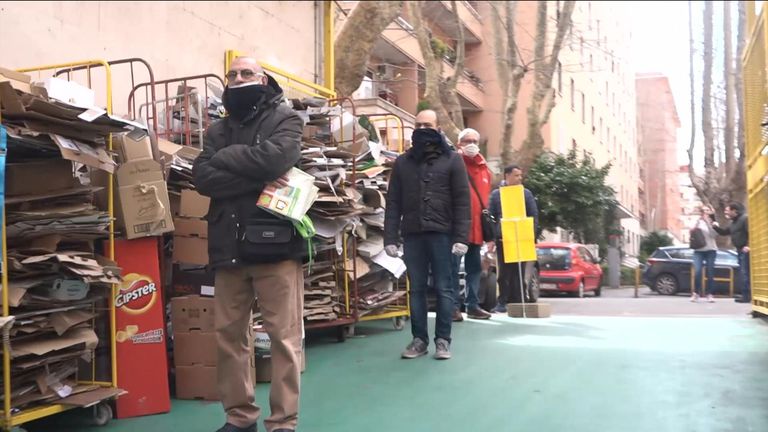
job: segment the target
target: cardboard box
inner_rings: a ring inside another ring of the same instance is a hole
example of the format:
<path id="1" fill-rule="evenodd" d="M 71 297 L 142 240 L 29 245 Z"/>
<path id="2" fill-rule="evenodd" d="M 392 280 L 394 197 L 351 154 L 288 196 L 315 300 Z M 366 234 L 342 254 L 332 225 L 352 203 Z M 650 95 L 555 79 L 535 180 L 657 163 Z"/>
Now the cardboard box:
<path id="1" fill-rule="evenodd" d="M 254 335 L 255 378 L 255 382 L 262 383 L 271 382 L 272 375 L 271 360 L 271 341 L 264 328 L 259 326 L 255 328 Z M 306 364 L 304 344 L 304 339 L 302 339 L 301 364 L 301 372 L 303 373 L 306 368 Z"/>
<path id="2" fill-rule="evenodd" d="M 208 366 L 196 365 L 194 366 L 177 366 L 175 369 L 176 395 L 176 399 L 200 399 L 210 401 L 219 401 L 217 377 L 217 366 Z M 256 372 L 252 362 L 251 377 L 255 377 Z M 255 386 L 255 379 L 253 383 Z"/>
<path id="3" fill-rule="evenodd" d="M 219 396 L 217 388 L 217 366 L 208 366 L 197 365 L 193 366 L 175 366 L 176 399 L 201 399 L 211 401 L 215 401 L 219 400 Z"/>
<path id="4" fill-rule="evenodd" d="M 126 134 L 117 134 L 113 135 L 113 148 L 119 155 L 121 163 L 138 160 L 153 159 L 151 140 L 148 132 L 138 128 Z"/>
<path id="5" fill-rule="evenodd" d="M 196 330 L 203 332 L 215 332 L 214 298 L 194 296 L 178 297 L 171 299 L 171 319 L 174 332 L 189 332 Z"/>
<path id="6" fill-rule="evenodd" d="M 117 180 L 118 218 L 125 230 L 125 236 L 129 239 L 160 235 L 174 230 L 173 222 L 166 183 L 159 163 L 151 159 L 145 159 L 126 162 L 118 168 L 116 176 Z"/>
<path id="7" fill-rule="evenodd" d="M 175 230 L 174 235 L 178 236 L 187 237 L 208 238 L 208 228 L 207 221 L 203 219 L 177 217 L 179 218 L 174 218 L 174 222 Z"/>
<path id="8" fill-rule="evenodd" d="M 202 332 L 198 330 L 193 330 L 189 332 L 182 332 L 174 330 L 173 340 L 174 360 L 174 366 L 193 366 L 197 365 L 208 366 L 217 366 L 217 341 L 215 332 Z"/>
<path id="9" fill-rule="evenodd" d="M 525 315 L 529 318 L 547 318 L 551 316 L 551 308 L 549 303 L 528 303 L 524 304 L 520 303 L 511 303 L 507 305 L 507 312 L 509 317 L 523 317 L 523 307 L 525 307 Z"/>
<path id="10" fill-rule="evenodd" d="M 174 266 L 172 277 L 172 290 L 171 297 L 189 295 L 212 296 L 215 294 L 215 273 L 204 269 L 193 269 L 195 270 L 182 269 L 178 266 Z"/>
<path id="11" fill-rule="evenodd" d="M 22 163 L 10 163 L 6 165 L 6 196 L 39 195 L 56 191 L 70 189 L 79 185 L 73 174 L 72 162 L 64 159 L 55 158 L 41 161 Z"/>
<path id="12" fill-rule="evenodd" d="M 190 189 L 184 189 L 181 193 L 181 200 L 180 204 L 179 215 L 183 217 L 194 218 L 205 218 L 207 214 L 210 203 L 210 198 L 201 195 L 195 191 Z"/>
<path id="13" fill-rule="evenodd" d="M 31 91 L 30 83 L 31 79 L 29 75 L 12 70 L 0 67 L 0 82 L 9 82 L 14 89 L 28 93 L 32 92 Z"/>
<path id="14" fill-rule="evenodd" d="M 209 264 L 208 249 L 208 242 L 207 238 L 188 237 L 178 236 L 174 236 L 173 254 L 172 258 L 175 263 L 191 264 L 204 266 Z"/>

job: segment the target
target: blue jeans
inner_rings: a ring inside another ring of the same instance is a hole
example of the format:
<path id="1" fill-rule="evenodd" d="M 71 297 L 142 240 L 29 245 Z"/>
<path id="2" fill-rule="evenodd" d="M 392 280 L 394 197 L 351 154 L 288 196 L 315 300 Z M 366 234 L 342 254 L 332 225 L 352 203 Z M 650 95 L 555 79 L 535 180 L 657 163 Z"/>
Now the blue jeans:
<path id="1" fill-rule="evenodd" d="M 427 290 L 429 273 L 431 268 L 437 300 L 437 316 L 435 330 L 435 339 L 440 338 L 450 342 L 453 309 L 455 296 L 452 284 L 452 245 L 450 235 L 442 233 L 429 232 L 409 235 L 404 238 L 404 260 L 406 264 L 410 283 L 410 294 L 411 324 L 413 337 L 419 338 L 429 345 L 427 314 Z"/>
<path id="2" fill-rule="evenodd" d="M 742 277 L 742 286 L 741 288 L 742 300 L 747 301 L 751 301 L 750 269 L 750 263 L 749 254 L 738 250 L 738 257 L 741 275 Z"/>
<path id="3" fill-rule="evenodd" d="M 695 276 L 695 292 L 700 295 L 704 295 L 702 288 L 702 273 L 704 260 L 706 261 L 707 287 L 710 293 L 714 292 L 715 284 L 714 277 L 715 279 L 715 263 L 717 251 L 715 250 L 711 250 L 707 251 L 694 251 L 693 260 Z"/>
<path id="4" fill-rule="evenodd" d="M 479 298 L 478 299 L 480 279 L 482 275 L 480 245 L 469 244 L 468 251 L 464 256 L 465 273 L 466 295 L 465 303 L 468 311 L 478 308 Z M 459 276 L 461 257 L 453 255 L 452 260 L 453 269 L 452 276 L 452 282 L 454 290 L 454 309 L 460 310 L 461 306 Z"/>

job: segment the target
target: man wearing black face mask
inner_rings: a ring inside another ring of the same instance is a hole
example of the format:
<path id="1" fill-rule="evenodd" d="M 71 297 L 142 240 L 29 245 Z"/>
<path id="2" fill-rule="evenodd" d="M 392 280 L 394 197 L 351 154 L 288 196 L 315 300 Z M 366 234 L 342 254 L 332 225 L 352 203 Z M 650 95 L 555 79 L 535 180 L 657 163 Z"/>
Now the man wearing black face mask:
<path id="1" fill-rule="evenodd" d="M 222 97 L 229 116 L 210 126 L 206 132 L 205 147 L 193 166 L 194 182 L 198 192 L 212 198 L 208 214 L 209 262 L 216 271 L 215 317 L 218 353 L 217 371 L 219 392 L 227 417 L 226 423 L 218 432 L 256 432 L 260 409 L 255 403 L 250 364 L 251 310 L 257 295 L 265 327 L 271 341 L 272 382 L 270 398 L 271 415 L 265 421 L 268 432 L 290 432 L 296 429 L 298 412 L 303 302 L 302 259 L 305 253 L 305 243 L 290 223 L 261 210 L 255 204 L 266 183 L 277 181 L 299 161 L 303 122 L 292 109 L 281 103 L 283 92 L 277 83 L 262 70 L 255 58 L 241 57 L 234 60 L 227 74 L 228 84 Z"/>
<path id="2" fill-rule="evenodd" d="M 436 113 L 430 109 L 418 113 L 412 139 L 412 148 L 397 158 L 390 177 L 385 214 L 385 252 L 391 256 L 397 256 L 400 235 L 403 239 L 404 260 L 407 266 L 411 292 L 410 297 L 411 321 L 413 339 L 402 354 L 402 358 L 411 359 L 427 354 L 429 344 L 426 291 L 430 268 L 437 294 L 437 316 L 435 328 L 435 358 L 440 360 L 451 359 L 450 347 L 454 300 L 451 254 L 462 256 L 468 251 L 468 236 L 471 217 L 468 179 L 464 163 L 460 155 L 450 149 L 438 128 Z"/>

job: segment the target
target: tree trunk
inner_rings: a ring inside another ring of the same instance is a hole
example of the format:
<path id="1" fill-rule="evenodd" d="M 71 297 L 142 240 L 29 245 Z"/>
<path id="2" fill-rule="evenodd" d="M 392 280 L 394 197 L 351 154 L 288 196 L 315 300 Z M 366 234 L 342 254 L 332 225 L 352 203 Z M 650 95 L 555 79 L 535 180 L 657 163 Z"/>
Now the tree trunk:
<path id="1" fill-rule="evenodd" d="M 694 170 L 695 162 L 694 157 L 694 153 L 696 138 L 696 124 L 695 75 L 694 71 L 695 51 L 695 42 L 693 36 L 693 23 L 692 2 L 688 1 L 688 8 L 689 34 L 689 77 L 690 89 L 691 131 L 689 147 L 687 152 L 689 159 L 688 170 L 690 180 L 698 195 L 706 205 L 709 203 L 706 197 L 703 179 L 696 174 Z"/>
<path id="2" fill-rule="evenodd" d="M 731 199 L 738 202 L 746 203 L 746 172 L 745 167 L 746 157 L 744 124 L 745 120 L 743 93 L 743 70 L 742 59 L 746 48 L 747 40 L 746 17 L 746 1 L 740 0 L 737 4 L 738 11 L 737 42 L 736 50 L 735 83 L 734 89 L 736 96 L 737 116 L 738 120 L 737 125 L 736 144 L 739 154 L 736 160 L 736 166 L 732 176 L 729 182 L 733 187 L 731 195 Z"/>
<path id="3" fill-rule="evenodd" d="M 549 18 L 547 12 L 547 1 L 538 1 L 535 46 L 534 50 L 535 78 L 534 92 L 527 111 L 527 136 L 522 146 L 520 164 L 527 168 L 543 150 L 545 142 L 540 129 L 547 123 L 555 102 L 552 83 L 563 41 L 571 25 L 572 12 L 575 6 L 575 1 L 565 1 L 557 25 L 557 29 L 551 52 L 547 56 L 547 30 Z M 544 102 L 548 104 L 543 108 Z"/>
<path id="4" fill-rule="evenodd" d="M 423 11 L 424 1 L 409 1 L 408 6 L 414 21 L 413 25 L 422 54 L 424 58 L 426 78 L 424 99 L 428 102 L 430 108 L 436 112 L 440 126 L 448 138 L 455 143 L 459 132 L 459 126 L 463 127 L 463 119 L 461 115 L 461 110 L 457 95 L 448 96 L 450 108 L 459 113 L 457 122 L 452 118 L 451 113 L 443 98 L 443 94 L 455 93 L 456 82 L 457 78 L 450 83 L 443 78 L 444 69 L 443 67 L 444 61 L 441 55 L 433 51 L 431 42 L 430 33 L 423 17 Z M 457 49 L 457 62 L 456 69 L 463 73 L 464 50 L 461 48 L 461 65 L 458 65 L 459 59 Z M 460 30 L 461 34 L 463 40 L 463 30 Z"/>
<path id="5" fill-rule="evenodd" d="M 702 106 L 702 130 L 704 137 L 704 158 L 705 178 L 707 191 L 707 195 L 712 192 L 716 183 L 716 167 L 714 161 L 715 148 L 713 123 L 712 116 L 712 83 L 713 61 L 713 1 L 705 1 L 703 14 L 704 22 L 704 60 L 703 83 Z"/>
<path id="6" fill-rule="evenodd" d="M 451 1 L 452 10 L 458 31 L 458 38 L 456 42 L 456 59 L 454 63 L 454 75 L 444 80 L 444 85 L 440 86 L 441 92 L 441 98 L 453 122 L 454 131 L 446 131 L 446 133 L 453 142 L 457 142 L 459 131 L 464 129 L 463 114 L 459 96 L 456 90 L 459 79 L 463 76 L 465 56 L 465 37 L 464 28 L 459 16 L 457 2 Z"/>
<path id="7" fill-rule="evenodd" d="M 341 96 L 350 96 L 362 83 L 374 44 L 386 27 L 402 13 L 404 1 L 364 1 L 357 4 L 344 24 L 334 43 L 335 57 L 335 90 Z"/>
<path id="8" fill-rule="evenodd" d="M 735 169 L 735 153 L 734 149 L 735 131 L 735 113 L 736 109 L 735 92 L 735 77 L 733 67 L 734 60 L 732 44 L 733 35 L 732 33 L 731 2 L 723 2 L 724 12 L 723 18 L 725 42 L 724 40 L 724 69 L 723 71 L 726 83 L 725 88 L 725 124 L 723 141 L 725 165 L 725 179 L 732 179 Z"/>
<path id="9" fill-rule="evenodd" d="M 514 23 L 517 5 L 516 1 L 498 1 L 492 5 L 500 25 L 502 21 L 498 9 L 504 5 L 504 37 L 498 38 L 505 41 L 504 50 L 498 49 L 503 54 L 504 58 L 497 58 L 497 68 L 506 77 L 499 80 L 507 84 L 502 90 L 503 100 L 501 152 L 502 164 L 506 166 L 512 163 L 514 157 L 512 140 L 514 131 L 514 119 L 518 104 L 520 90 L 525 71 L 521 64 L 522 60 L 519 56 L 514 31 L 516 27 Z"/>

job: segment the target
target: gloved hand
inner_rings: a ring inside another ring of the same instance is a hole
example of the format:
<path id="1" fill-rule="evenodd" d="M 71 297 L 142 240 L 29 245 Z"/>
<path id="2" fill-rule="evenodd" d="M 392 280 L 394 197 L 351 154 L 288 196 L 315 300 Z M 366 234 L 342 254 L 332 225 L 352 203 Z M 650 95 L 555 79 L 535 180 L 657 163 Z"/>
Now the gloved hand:
<path id="1" fill-rule="evenodd" d="M 386 246 L 385 247 L 385 252 L 388 256 L 393 257 L 399 257 L 397 245 L 388 245 Z"/>
<path id="2" fill-rule="evenodd" d="M 468 250 L 468 246 L 462 243 L 455 243 L 452 249 L 452 253 L 457 256 L 462 256 L 466 254 Z"/>

